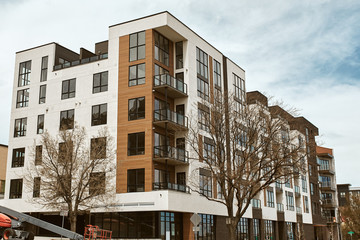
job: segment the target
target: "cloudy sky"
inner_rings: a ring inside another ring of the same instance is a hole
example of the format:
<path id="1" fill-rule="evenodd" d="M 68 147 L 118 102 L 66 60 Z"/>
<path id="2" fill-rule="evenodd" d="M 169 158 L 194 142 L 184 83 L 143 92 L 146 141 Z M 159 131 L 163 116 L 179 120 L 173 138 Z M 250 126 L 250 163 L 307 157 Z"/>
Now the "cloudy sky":
<path id="1" fill-rule="evenodd" d="M 57 42 L 77 52 L 81 46 L 93 51 L 95 42 L 106 40 L 108 36 L 108 26 L 162 11 L 167 10 L 246 70 L 247 91 L 259 90 L 284 101 L 289 105 L 300 109 L 302 115 L 319 128 L 320 134 L 318 141 L 321 145 L 334 149 L 338 183 L 350 183 L 354 186 L 360 186 L 359 174 L 360 170 L 360 120 L 360 76 L 360 0 L 305 0 L 301 1 L 283 0 L 235 0 L 231 1 L 223 0 L 151 0 L 131 0 L 127 1 L 121 0 L 76 0 L 0 0 L 0 98 L 1 102 L 0 115 L 0 143 L 8 144 L 11 95 L 14 72 L 15 52 L 50 42 Z"/>

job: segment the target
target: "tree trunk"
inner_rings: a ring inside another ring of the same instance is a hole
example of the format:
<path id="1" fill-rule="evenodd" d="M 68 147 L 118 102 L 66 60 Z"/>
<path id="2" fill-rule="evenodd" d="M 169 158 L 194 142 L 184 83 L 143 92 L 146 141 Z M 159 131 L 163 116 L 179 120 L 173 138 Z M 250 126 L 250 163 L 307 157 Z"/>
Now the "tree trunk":
<path id="1" fill-rule="evenodd" d="M 229 234 L 229 240 L 237 240 L 236 235 L 236 226 L 237 228 L 236 224 L 232 223 L 230 224 L 227 225 L 227 226 Z M 233 222 L 233 219 L 232 220 Z"/>
<path id="2" fill-rule="evenodd" d="M 77 218 L 77 214 L 75 213 L 70 213 L 69 216 L 70 226 L 70 230 L 74 232 L 76 232 Z"/>

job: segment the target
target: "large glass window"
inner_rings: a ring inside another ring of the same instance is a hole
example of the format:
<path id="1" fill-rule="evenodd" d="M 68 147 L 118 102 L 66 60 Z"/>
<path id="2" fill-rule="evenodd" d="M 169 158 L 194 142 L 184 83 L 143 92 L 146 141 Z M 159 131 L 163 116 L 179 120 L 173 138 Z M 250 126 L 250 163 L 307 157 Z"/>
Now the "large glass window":
<path id="1" fill-rule="evenodd" d="M 264 220 L 265 227 L 264 229 L 265 239 L 274 239 L 275 236 L 274 227 L 273 221 L 269 220 Z"/>
<path id="2" fill-rule="evenodd" d="M 16 108 L 18 108 L 27 107 L 29 102 L 29 89 L 25 89 L 17 91 L 17 95 Z"/>
<path id="3" fill-rule="evenodd" d="M 44 131 L 44 114 L 40 115 L 38 115 L 37 126 L 37 134 L 42 134 Z"/>
<path id="4" fill-rule="evenodd" d="M 309 213 L 309 201 L 307 196 L 304 196 L 304 207 L 305 213 Z"/>
<path id="5" fill-rule="evenodd" d="M 249 226 L 248 219 L 246 218 L 240 218 L 240 222 L 239 220 L 237 228 L 236 230 L 237 232 L 237 239 L 240 240 L 249 240 Z"/>
<path id="6" fill-rule="evenodd" d="M 287 234 L 287 240 L 294 240 L 294 234 L 293 223 L 291 222 L 286 222 Z"/>
<path id="7" fill-rule="evenodd" d="M 70 109 L 72 110 L 68 110 L 62 111 L 60 113 L 60 130 L 62 130 L 73 129 L 74 125 L 74 109 Z"/>
<path id="8" fill-rule="evenodd" d="M 302 184 L 302 191 L 306 193 L 307 191 L 307 183 L 306 176 L 304 175 L 301 176 Z"/>
<path id="9" fill-rule="evenodd" d="M 127 186 L 128 192 L 144 192 L 145 190 L 145 186 L 144 188 L 145 182 L 145 169 L 143 168 L 141 169 L 130 169 L 127 171 L 128 181 Z"/>
<path id="10" fill-rule="evenodd" d="M 293 193 L 291 192 L 286 191 L 286 198 L 287 210 L 295 211 L 294 210 L 294 200 Z"/>
<path id="11" fill-rule="evenodd" d="M 133 33 L 135 34 L 130 34 L 129 47 L 130 48 L 129 53 L 129 60 L 132 61 L 143 59 L 145 58 L 145 31 L 141 31 L 143 32 Z"/>
<path id="12" fill-rule="evenodd" d="M 169 66 L 169 40 L 157 32 L 154 32 L 155 44 L 155 59 L 160 62 L 167 66 Z"/>
<path id="13" fill-rule="evenodd" d="M 207 170 L 203 169 L 200 169 L 200 189 L 200 193 L 208 197 L 212 197 L 212 183 L 211 172 Z"/>
<path id="14" fill-rule="evenodd" d="M 41 75 L 40 82 L 42 82 L 47 81 L 47 77 L 48 65 L 48 56 L 44 56 L 46 57 L 42 57 L 41 70 Z"/>
<path id="15" fill-rule="evenodd" d="M 210 115 L 208 108 L 204 107 L 198 107 L 198 127 L 203 130 L 208 131 L 209 131 Z"/>
<path id="16" fill-rule="evenodd" d="M 105 72 L 98 73 L 93 75 L 93 93 L 95 93 L 104 92 L 108 90 L 108 73 L 107 71 Z"/>
<path id="17" fill-rule="evenodd" d="M 39 97 L 39 104 L 41 104 L 46 102 L 46 85 L 42 85 L 40 86 Z"/>
<path id="18" fill-rule="evenodd" d="M 198 77 L 197 80 L 197 96 L 198 96 L 203 99 L 208 101 L 209 99 L 209 86 L 208 82 Z"/>
<path id="19" fill-rule="evenodd" d="M 201 221 L 199 225 L 198 238 L 196 239 L 201 240 L 215 240 L 216 237 L 215 232 L 215 227 L 216 229 L 215 222 L 215 218 L 213 215 L 203 214 L 199 214 L 201 218 Z"/>
<path id="20" fill-rule="evenodd" d="M 13 149 L 12 160 L 12 168 L 18 167 L 22 167 L 24 166 L 25 152 L 25 148 L 16 148 L 18 149 Z"/>
<path id="21" fill-rule="evenodd" d="M 205 79 L 208 79 L 208 57 L 207 53 L 206 53 L 199 48 L 196 48 L 196 52 L 197 68 L 197 72 L 198 76 L 199 76 Z"/>
<path id="22" fill-rule="evenodd" d="M 214 78 L 213 76 L 214 80 L 214 83 L 215 87 L 221 88 L 221 66 L 219 62 L 214 59 L 213 62 Z"/>
<path id="23" fill-rule="evenodd" d="M 41 179 L 40 177 L 36 177 L 34 178 L 33 189 L 33 198 L 41 197 L 40 196 L 40 189 Z"/>
<path id="24" fill-rule="evenodd" d="M 100 138 L 92 138 L 91 141 L 91 159 L 105 159 L 107 155 L 106 149 L 107 143 L 106 137 L 102 137 Z"/>
<path id="25" fill-rule="evenodd" d="M 234 78 L 234 86 L 235 96 L 236 108 L 235 110 L 239 113 L 243 112 L 246 100 L 245 81 L 245 80 L 240 78 L 240 77 L 235 74 L 233 74 Z"/>
<path id="26" fill-rule="evenodd" d="M 138 98 L 130 99 L 128 102 L 128 120 L 132 120 L 141 119 L 145 118 L 145 97 L 142 97 Z"/>
<path id="27" fill-rule="evenodd" d="M 140 133 L 136 133 L 128 134 L 128 156 L 137 155 L 141 155 L 145 154 L 145 132 L 138 132 Z"/>
<path id="28" fill-rule="evenodd" d="M 17 137 L 26 136 L 27 122 L 27 118 L 22 118 L 18 119 L 15 119 L 14 133 L 14 137 Z"/>
<path id="29" fill-rule="evenodd" d="M 30 82 L 31 65 L 31 61 L 32 60 L 20 63 L 19 69 L 18 86 L 19 87 L 28 85 Z"/>
<path id="30" fill-rule="evenodd" d="M 145 84 L 145 63 L 141 64 L 135 65 L 129 67 L 129 86 L 133 86 L 138 85 Z"/>
<path id="31" fill-rule="evenodd" d="M 180 69 L 183 68 L 183 42 L 176 42 L 175 46 L 176 52 L 176 69 Z"/>
<path id="32" fill-rule="evenodd" d="M 102 104 L 98 105 L 92 106 L 92 116 L 91 125 L 94 126 L 105 124 L 107 124 L 107 104 Z"/>
<path id="33" fill-rule="evenodd" d="M 66 80 L 62 82 L 62 94 L 61 99 L 75 98 L 76 84 L 76 79 L 69 79 L 71 80 Z"/>
<path id="34" fill-rule="evenodd" d="M 267 207 L 271 207 L 273 208 L 275 207 L 274 200 L 274 195 L 273 188 L 269 189 L 267 189 Z"/>
<path id="35" fill-rule="evenodd" d="M 260 228 L 260 219 L 253 219 L 253 232 L 254 240 L 260 240 L 261 233 Z"/>
<path id="36" fill-rule="evenodd" d="M 96 195 L 100 195 L 105 193 L 105 185 L 106 177 L 105 172 L 92 172 L 94 173 L 90 173 L 89 186 L 89 194 L 93 196 Z"/>
<path id="37" fill-rule="evenodd" d="M 9 198 L 11 199 L 15 199 L 22 198 L 22 197 L 23 179 L 11 179 L 10 182 L 10 193 Z"/>
<path id="38" fill-rule="evenodd" d="M 203 157 L 207 162 L 208 164 L 213 163 L 216 161 L 215 150 L 215 145 L 213 140 L 209 138 L 205 137 L 204 136 L 203 149 Z"/>

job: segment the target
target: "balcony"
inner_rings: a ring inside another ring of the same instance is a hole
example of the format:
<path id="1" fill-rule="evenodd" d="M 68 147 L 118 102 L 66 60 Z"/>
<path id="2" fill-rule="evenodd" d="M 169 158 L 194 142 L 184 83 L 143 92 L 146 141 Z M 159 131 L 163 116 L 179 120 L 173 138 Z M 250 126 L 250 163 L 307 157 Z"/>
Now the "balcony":
<path id="1" fill-rule="evenodd" d="M 284 212 L 284 205 L 281 203 L 277 203 L 277 212 Z"/>
<path id="2" fill-rule="evenodd" d="M 179 184 L 172 183 L 160 182 L 156 182 L 154 183 L 153 184 L 153 190 L 172 190 L 186 193 L 190 193 L 190 188 L 188 186 Z"/>
<path id="3" fill-rule="evenodd" d="M 331 208 L 336 207 L 336 204 L 334 199 L 328 198 L 326 199 L 322 199 L 322 206 L 326 208 Z"/>
<path id="4" fill-rule="evenodd" d="M 326 181 L 328 182 L 320 182 L 320 186 L 321 190 L 330 191 L 336 191 L 336 187 L 335 186 L 331 181 Z"/>
<path id="5" fill-rule="evenodd" d="M 300 191 L 300 187 L 296 185 L 295 186 L 295 197 L 300 197 L 301 196 Z"/>
<path id="6" fill-rule="evenodd" d="M 259 209 L 261 209 L 261 200 L 257 199 L 253 199 L 251 200 L 252 206 L 252 208 Z"/>
<path id="7" fill-rule="evenodd" d="M 276 182 L 275 185 L 276 193 L 282 193 L 283 192 L 283 188 L 281 183 Z"/>
<path id="8" fill-rule="evenodd" d="M 328 174 L 335 175 L 335 170 L 334 172 L 333 168 L 328 165 L 324 165 L 320 164 L 319 167 L 319 173 L 322 174 Z"/>
<path id="9" fill-rule="evenodd" d="M 158 75 L 154 76 L 154 84 L 153 89 L 165 95 L 165 92 L 169 97 L 173 98 L 177 98 L 186 97 L 188 96 L 187 88 L 187 84 L 173 77 L 168 74 L 161 74 L 163 75 Z"/>
<path id="10" fill-rule="evenodd" d="M 165 128 L 165 124 L 167 123 L 167 127 L 168 129 L 176 131 L 183 130 L 183 131 L 188 129 L 188 117 L 172 111 L 168 109 L 160 109 L 154 111 L 154 125 L 164 128 Z"/>
<path id="11" fill-rule="evenodd" d="M 55 65 L 53 69 L 54 71 L 62 69 L 67 68 L 84 64 L 101 60 L 109 58 L 108 57 L 108 53 L 104 53 L 104 54 L 93 56 L 89 58 L 86 58 L 70 62 L 67 62 L 63 64 L 57 65 Z"/>
<path id="12" fill-rule="evenodd" d="M 167 161 L 168 164 L 173 165 L 179 165 L 188 164 L 189 159 L 188 152 L 186 150 L 170 146 L 155 146 L 154 149 L 154 160 L 164 163 Z"/>
<path id="13" fill-rule="evenodd" d="M 296 207 L 296 213 L 298 214 L 302 214 L 302 210 L 301 207 Z"/>

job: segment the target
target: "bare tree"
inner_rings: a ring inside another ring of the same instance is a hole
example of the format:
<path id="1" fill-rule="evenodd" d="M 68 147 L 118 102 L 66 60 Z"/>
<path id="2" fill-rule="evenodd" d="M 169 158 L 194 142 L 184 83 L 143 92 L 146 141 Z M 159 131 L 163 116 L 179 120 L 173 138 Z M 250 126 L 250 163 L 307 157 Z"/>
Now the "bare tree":
<path id="1" fill-rule="evenodd" d="M 342 226 L 343 237 L 348 235 L 346 234 L 350 231 L 354 232 L 355 234 L 359 236 L 360 234 L 360 194 L 352 194 L 348 197 L 347 201 L 347 205 L 343 206 L 339 208 L 340 210 L 341 217 L 344 222 Z"/>
<path id="2" fill-rule="evenodd" d="M 198 104 L 198 118 L 195 123 L 192 119 L 187 137 L 187 141 L 192 148 L 192 159 L 200 162 L 200 168 L 193 173 L 191 180 L 192 190 L 196 191 L 210 200 L 226 205 L 228 215 L 227 226 L 231 240 L 236 240 L 236 228 L 241 218 L 245 213 L 252 201 L 260 192 L 276 182 L 283 182 L 306 171 L 304 146 L 299 141 L 298 135 L 291 134 L 287 121 L 280 117 L 279 113 L 269 111 L 268 107 L 261 104 L 255 104 L 243 106 L 232 96 L 215 95 L 212 103 L 204 102 Z M 215 198 L 208 190 L 214 181 L 221 191 L 217 191 L 222 195 Z M 207 171 L 207 177 L 200 179 L 201 172 Z"/>
<path id="3" fill-rule="evenodd" d="M 115 157 L 113 138 L 109 134 L 106 128 L 101 129 L 98 134 L 90 139 L 88 138 L 84 127 L 75 126 L 72 130 L 68 130 L 60 131 L 57 136 L 52 136 L 46 131 L 42 134 L 40 142 L 34 145 L 32 153 L 34 161 L 27 166 L 24 176 L 26 185 L 33 193 L 33 197 L 30 201 L 37 203 L 47 208 L 54 210 L 58 210 L 67 209 L 72 232 L 76 230 L 77 216 L 101 204 L 110 203 L 115 190 L 111 180 L 115 171 L 114 157 Z"/>

